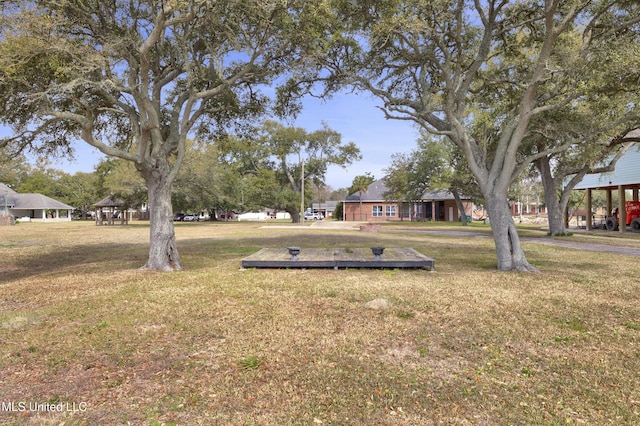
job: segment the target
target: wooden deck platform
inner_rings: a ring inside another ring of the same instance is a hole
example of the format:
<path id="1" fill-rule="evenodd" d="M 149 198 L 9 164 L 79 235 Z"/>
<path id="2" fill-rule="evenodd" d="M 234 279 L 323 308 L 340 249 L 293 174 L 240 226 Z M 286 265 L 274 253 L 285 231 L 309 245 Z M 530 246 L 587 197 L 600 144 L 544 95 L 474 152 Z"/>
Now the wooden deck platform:
<path id="1" fill-rule="evenodd" d="M 336 269 L 355 268 L 394 269 L 398 268 L 407 269 L 422 269 L 433 270 L 435 266 L 435 261 L 411 248 L 386 248 L 380 259 L 375 259 L 370 248 L 302 248 L 296 260 L 292 260 L 287 248 L 264 248 L 242 260 L 242 268 L 332 268 Z"/>

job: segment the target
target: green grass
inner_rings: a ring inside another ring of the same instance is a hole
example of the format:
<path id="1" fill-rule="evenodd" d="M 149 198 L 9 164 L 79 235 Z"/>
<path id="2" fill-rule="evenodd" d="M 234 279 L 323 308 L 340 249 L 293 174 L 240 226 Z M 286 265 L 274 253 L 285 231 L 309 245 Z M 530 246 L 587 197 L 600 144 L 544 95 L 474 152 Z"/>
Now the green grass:
<path id="1" fill-rule="evenodd" d="M 302 229 L 265 229 L 254 223 L 180 223 L 176 230 L 184 272 L 158 273 L 137 270 L 146 261 L 148 230 L 146 223 L 109 227 L 75 222 L 63 224 L 26 223 L 0 231 L 0 401 L 87 404 L 83 411 L 37 413 L 0 411 L 1 424 L 181 424 L 295 425 L 302 424 L 414 425 L 433 424 L 636 424 L 640 422 L 640 390 L 636 384 L 640 363 L 640 296 L 637 257 L 578 251 L 536 242 L 546 238 L 545 231 L 532 227 L 521 227 L 528 260 L 544 272 L 540 274 L 497 273 L 492 238 L 383 232 L 387 229 L 464 230 L 460 225 L 401 224 L 385 225 L 380 233 Z M 436 260 L 436 272 L 401 270 L 241 270 L 240 259 L 264 247 L 369 247 L 412 247 Z M 558 239 L 640 247 L 638 235 L 575 235 Z M 390 309 L 372 309 L 367 302 L 386 299 Z M 467 230 L 488 235 L 488 226 L 473 223 Z"/>
<path id="2" fill-rule="evenodd" d="M 238 361 L 237 363 L 240 368 L 246 370 L 250 370 L 258 368 L 262 363 L 264 359 L 264 357 L 260 357 L 252 355 L 253 356 L 248 356 L 239 360 Z"/>

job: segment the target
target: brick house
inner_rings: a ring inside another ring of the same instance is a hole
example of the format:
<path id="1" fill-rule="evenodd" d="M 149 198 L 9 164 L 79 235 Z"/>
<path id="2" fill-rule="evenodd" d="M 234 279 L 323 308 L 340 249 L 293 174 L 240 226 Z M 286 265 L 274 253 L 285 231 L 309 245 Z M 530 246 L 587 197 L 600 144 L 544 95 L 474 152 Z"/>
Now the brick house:
<path id="1" fill-rule="evenodd" d="M 452 194 L 448 191 L 430 192 L 425 193 L 420 199 L 407 203 L 400 204 L 396 202 L 385 201 L 383 194 L 388 190 L 382 179 L 372 183 L 362 194 L 357 192 L 348 196 L 343 202 L 343 220 L 348 221 L 399 221 L 403 220 L 414 221 L 438 221 L 455 222 L 459 221 L 461 215 Z M 465 214 L 470 216 L 472 211 L 472 202 L 468 199 L 462 199 L 465 206 Z"/>

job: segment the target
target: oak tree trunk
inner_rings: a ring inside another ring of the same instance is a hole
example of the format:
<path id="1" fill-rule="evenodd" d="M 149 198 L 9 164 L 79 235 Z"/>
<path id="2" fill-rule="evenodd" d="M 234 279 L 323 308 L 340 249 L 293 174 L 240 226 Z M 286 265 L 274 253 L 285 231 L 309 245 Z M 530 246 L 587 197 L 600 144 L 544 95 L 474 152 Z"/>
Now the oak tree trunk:
<path id="1" fill-rule="evenodd" d="M 292 223 L 301 223 L 301 212 L 297 209 L 292 209 L 294 208 L 286 210 L 290 215 L 292 219 Z"/>
<path id="2" fill-rule="evenodd" d="M 454 197 L 456 205 L 460 214 L 460 218 L 462 226 L 467 226 L 468 222 L 467 221 L 467 217 L 465 207 L 460 195 L 458 191 L 454 189 L 450 190 Z"/>
<path id="3" fill-rule="evenodd" d="M 506 271 L 513 270 L 517 271 L 538 272 L 538 269 L 528 263 L 521 245 L 517 230 L 510 211 L 507 200 L 496 197 L 485 197 L 495 244 L 499 270 Z"/>
<path id="4" fill-rule="evenodd" d="M 548 218 L 549 229 L 551 235 L 563 235 L 566 230 L 561 203 L 558 198 L 558 188 L 552 174 L 549 157 L 543 157 L 536 162 L 536 165 L 541 175 L 541 179 L 543 186 Z"/>
<path id="5" fill-rule="evenodd" d="M 166 271 L 181 270 L 182 268 L 177 248 L 173 220 L 173 216 L 171 198 L 171 183 L 168 179 L 168 170 L 158 168 L 149 173 L 143 173 L 147 184 L 149 201 L 150 233 L 150 244 L 148 262 L 140 269 Z"/>
<path id="6" fill-rule="evenodd" d="M 548 195 L 547 188 L 545 188 L 545 200 L 547 211 L 549 228 L 549 232 L 551 236 L 563 235 L 566 231 L 563 209 L 561 206 L 554 188 L 552 193 Z"/>

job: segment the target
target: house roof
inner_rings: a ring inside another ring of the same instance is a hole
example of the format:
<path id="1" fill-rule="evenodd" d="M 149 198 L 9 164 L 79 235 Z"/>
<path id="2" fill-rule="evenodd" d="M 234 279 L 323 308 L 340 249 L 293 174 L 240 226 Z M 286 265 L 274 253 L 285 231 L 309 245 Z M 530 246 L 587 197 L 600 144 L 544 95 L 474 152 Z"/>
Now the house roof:
<path id="1" fill-rule="evenodd" d="M 108 196 L 103 199 L 99 201 L 94 204 L 95 207 L 118 207 L 123 205 L 124 204 L 122 200 L 116 199 L 112 199 L 111 196 Z"/>
<path id="2" fill-rule="evenodd" d="M 54 199 L 41 194 L 33 193 L 29 194 L 15 194 L 15 209 L 39 210 L 42 209 L 73 210 L 75 208 L 71 206 Z"/>
<path id="3" fill-rule="evenodd" d="M 0 206 L 2 209 L 6 205 L 9 207 L 13 208 L 15 202 L 14 198 L 17 193 L 12 189 L 8 186 L 6 184 L 0 183 Z"/>
<path id="4" fill-rule="evenodd" d="M 5 184 L 0 182 L 0 196 L 4 196 L 5 193 L 8 193 L 9 195 L 13 194 L 17 194 L 18 193 Z"/>
<path id="5" fill-rule="evenodd" d="M 640 184 L 640 168 L 637 167 L 640 162 L 640 144 L 636 144 L 625 153 L 618 161 L 613 172 L 597 174 L 586 175 L 583 179 L 574 189 L 598 189 L 611 188 L 619 186 L 636 185 Z M 640 137 L 640 131 L 635 131 Z"/>
<path id="6" fill-rule="evenodd" d="M 54 199 L 44 195 L 35 193 L 22 194 L 18 193 L 6 185 L 7 184 L 0 183 L 0 206 L 4 208 L 5 202 L 11 209 L 30 210 L 41 210 L 45 209 L 68 210 L 73 210 L 73 207 Z"/>
<path id="7" fill-rule="evenodd" d="M 324 201 L 320 203 L 316 202 L 312 202 L 312 208 L 314 209 L 318 209 L 323 208 L 328 210 L 332 210 L 336 208 L 338 201 Z"/>
<path id="8" fill-rule="evenodd" d="M 346 197 L 345 202 L 359 202 L 361 201 L 366 202 L 381 201 L 379 202 L 385 201 L 384 193 L 388 191 L 388 188 L 384 182 L 384 179 L 380 179 L 370 184 L 366 192 L 361 193 L 356 192 Z M 453 200 L 454 196 L 448 191 L 428 191 L 423 194 L 421 198 L 423 200 Z"/>

